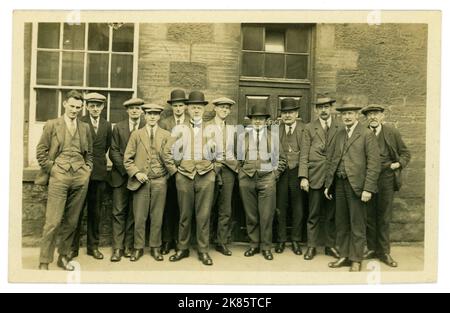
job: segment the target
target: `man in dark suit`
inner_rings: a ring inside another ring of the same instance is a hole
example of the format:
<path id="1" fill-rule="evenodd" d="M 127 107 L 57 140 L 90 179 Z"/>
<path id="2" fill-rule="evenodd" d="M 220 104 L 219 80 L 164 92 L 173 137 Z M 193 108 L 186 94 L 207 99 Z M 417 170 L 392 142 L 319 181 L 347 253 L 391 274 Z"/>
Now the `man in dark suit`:
<path id="1" fill-rule="evenodd" d="M 171 176 L 176 174 L 176 183 L 178 194 L 178 201 L 180 208 L 180 214 L 178 244 L 178 251 L 168 259 L 173 262 L 178 261 L 189 256 L 189 251 L 193 214 L 195 217 L 197 238 L 198 258 L 205 265 L 212 265 L 213 261 L 209 255 L 210 215 L 214 196 L 214 189 L 216 176 L 213 151 L 214 143 L 204 136 L 205 123 L 203 121 L 203 116 L 207 102 L 204 98 L 204 93 L 192 90 L 186 103 L 191 117 L 191 126 L 177 125 L 172 132 L 173 141 L 165 147 L 164 160 Z"/>
<path id="2" fill-rule="evenodd" d="M 304 192 L 300 189 L 300 185 L 298 176 L 299 168 L 299 159 L 302 142 L 304 127 L 304 123 L 298 119 L 300 104 L 293 98 L 285 98 L 281 100 L 281 115 L 282 123 L 279 130 L 280 138 L 280 142 L 287 157 L 287 167 L 280 177 L 277 186 L 277 208 L 275 216 L 277 244 L 275 248 L 275 253 L 282 253 L 285 248 L 285 244 L 287 240 L 287 217 L 288 209 L 291 208 L 292 214 L 292 229 L 291 233 L 292 251 L 297 255 L 302 255 L 302 250 L 300 244 L 302 234 L 304 228 L 303 224 L 306 205 Z"/>
<path id="3" fill-rule="evenodd" d="M 98 93 L 87 93 L 84 98 L 86 107 L 88 114 L 80 119 L 89 125 L 92 138 L 93 138 L 93 169 L 91 173 L 86 200 L 87 212 L 87 254 L 95 258 L 100 260 L 104 258 L 103 254 L 99 250 L 99 229 L 101 217 L 101 208 L 107 173 L 107 165 L 106 154 L 111 144 L 111 135 L 112 131 L 110 123 L 100 116 L 103 109 L 106 97 Z M 82 218 L 83 214 L 81 214 L 72 246 L 71 259 L 77 256 L 80 244 Z"/>
<path id="4" fill-rule="evenodd" d="M 166 206 L 164 212 L 162 231 L 162 241 L 161 252 L 164 256 L 169 253 L 171 249 L 175 249 L 178 234 L 179 212 L 179 208 L 177 198 L 177 193 L 175 176 L 170 176 L 168 183 Z M 187 100 L 184 90 L 176 89 L 170 93 L 170 99 L 166 102 L 171 105 L 172 111 L 172 115 L 164 119 L 160 119 L 159 126 L 171 133 L 175 126 L 180 125 L 190 126 L 190 117 L 186 111 L 186 106 L 185 101 Z"/>
<path id="5" fill-rule="evenodd" d="M 48 266 L 53 260 L 58 229 L 60 237 L 59 248 L 58 266 L 68 271 L 74 271 L 74 267 L 67 256 L 71 250 L 71 246 L 80 215 L 85 199 L 88 187 L 89 179 L 93 167 L 92 148 L 92 140 L 89 127 L 86 123 L 79 121 L 77 117 L 83 106 L 83 97 L 78 91 L 70 91 L 63 103 L 65 111 L 64 116 L 48 121 L 45 125 L 42 135 L 36 150 L 38 162 L 41 168 L 36 178 L 35 184 L 48 185 L 48 194 L 45 223 L 41 243 L 39 270 L 48 270 Z"/>
<path id="6" fill-rule="evenodd" d="M 124 155 L 129 139 L 131 133 L 145 126 L 145 121 L 142 117 L 142 112 L 141 107 L 144 103 L 143 99 L 133 98 L 124 102 L 123 104 L 127 111 L 129 118 L 116 124 L 112 133 L 112 140 L 109 155 L 113 165 L 111 172 L 111 186 L 113 187 L 112 230 L 113 252 L 111 259 L 112 262 L 119 262 L 122 256 L 131 257 L 134 243 L 134 220 L 132 208 L 132 193 L 127 188 L 128 175 L 124 166 Z"/>
<path id="7" fill-rule="evenodd" d="M 266 123 L 270 115 L 265 103 L 258 103 L 251 107 L 248 116 L 251 121 L 251 127 L 247 129 L 244 133 L 239 134 L 238 147 L 238 159 L 241 160 L 240 169 L 238 174 L 240 191 L 246 216 L 246 226 L 248 235 L 250 239 L 250 248 L 243 253 L 247 257 L 253 256 L 262 250 L 263 257 L 267 260 L 273 260 L 273 255 L 271 251 L 272 245 L 272 233 L 273 221 L 276 204 L 276 182 L 286 166 L 286 160 L 283 152 L 283 148 L 279 143 L 279 135 L 276 131 L 268 130 Z"/>
<path id="8" fill-rule="evenodd" d="M 406 168 L 411 158 L 410 153 L 401 136 L 398 130 L 392 126 L 384 124 L 384 108 L 379 105 L 369 105 L 362 110 L 369 123 L 369 128 L 376 136 L 380 151 L 381 167 L 381 173 L 378 182 L 378 192 L 368 206 L 367 241 L 368 250 L 364 257 L 367 259 L 378 258 L 384 263 L 391 267 L 397 267 L 398 263 L 390 256 L 390 224 L 392 217 L 392 210 L 394 193 L 400 189 L 399 178 L 402 169 Z"/>
<path id="9" fill-rule="evenodd" d="M 161 231 L 164 209 L 166 198 L 168 173 L 161 156 L 162 150 L 171 136 L 169 132 L 157 126 L 161 113 L 164 109 L 163 106 L 156 104 L 145 104 L 141 106 L 145 113 L 146 125 L 147 126 L 131 134 L 124 156 L 124 165 L 129 177 L 127 186 L 129 190 L 133 191 L 133 210 L 135 230 L 134 231 L 134 252 L 129 261 L 135 262 L 142 257 L 145 244 L 145 235 L 146 221 L 150 216 L 150 252 L 153 258 L 157 261 L 163 261 L 163 257 L 160 251 L 161 243 Z M 174 164 L 172 171 L 176 171 Z"/>
<path id="10" fill-rule="evenodd" d="M 301 188 L 309 194 L 309 214 L 307 224 L 308 249 L 304 256 L 304 260 L 312 260 L 316 254 L 316 247 L 323 245 L 320 239 L 323 232 L 324 236 L 325 254 L 339 259 L 340 255 L 336 248 L 335 207 L 335 201 L 326 199 L 324 195 L 324 189 L 329 160 L 333 157 L 336 135 L 342 124 L 331 116 L 332 105 L 337 101 L 333 99 L 323 96 L 318 98 L 315 104 L 315 111 L 318 119 L 306 126 L 303 139 L 300 157 L 299 176 L 301 179 Z M 325 223 L 321 224 L 322 215 Z"/>
<path id="11" fill-rule="evenodd" d="M 331 187 L 334 187 L 336 200 L 336 215 L 337 245 L 340 250 L 341 258 L 335 262 L 330 263 L 328 267 L 335 268 L 346 266 L 351 266 L 350 272 L 360 272 L 366 241 L 367 212 L 366 205 L 377 191 L 377 183 L 380 172 L 380 165 L 379 148 L 374 134 L 358 121 L 360 107 L 353 104 L 347 103 L 336 109 L 341 113 L 345 128 L 341 129 L 336 136 L 336 145 L 326 179 L 324 195 L 331 201 L 332 197 Z"/>

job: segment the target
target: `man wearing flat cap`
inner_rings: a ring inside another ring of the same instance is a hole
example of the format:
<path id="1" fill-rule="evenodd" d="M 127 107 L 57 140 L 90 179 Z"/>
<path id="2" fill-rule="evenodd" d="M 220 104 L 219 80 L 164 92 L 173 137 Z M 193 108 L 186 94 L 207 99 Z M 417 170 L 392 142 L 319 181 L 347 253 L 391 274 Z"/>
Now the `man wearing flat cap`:
<path id="1" fill-rule="evenodd" d="M 86 200 L 87 212 L 87 254 L 96 259 L 102 260 L 104 256 L 99 250 L 99 238 L 101 215 L 101 210 L 103 195 L 105 188 L 105 181 L 107 177 L 107 164 L 106 155 L 111 144 L 112 129 L 110 123 L 101 116 L 102 111 L 107 98 L 101 94 L 95 92 L 86 94 L 84 98 L 86 107 L 88 114 L 79 119 L 88 124 L 93 141 L 93 169 L 91 173 Z M 82 213 L 81 215 L 72 246 L 71 258 L 77 257 L 80 244 L 80 239 L 82 220 Z"/>
<path id="2" fill-rule="evenodd" d="M 77 119 L 79 113 L 83 106 L 83 96 L 77 91 L 70 91 L 62 104 L 65 110 L 64 115 L 56 119 L 50 120 L 45 124 L 44 129 L 36 150 L 36 156 L 41 169 L 36 178 L 35 183 L 39 185 L 48 185 L 48 194 L 45 219 L 40 250 L 39 269 L 48 271 L 48 265 L 53 261 L 58 231 L 60 238 L 58 251 L 59 255 L 57 265 L 67 271 L 74 271 L 75 269 L 68 258 L 78 222 L 83 206 L 88 188 L 89 178 L 93 167 L 92 146 L 92 140 L 89 125 Z"/>
<path id="3" fill-rule="evenodd" d="M 232 201 L 235 182 L 238 171 L 239 164 L 236 158 L 236 132 L 234 127 L 227 125 L 226 119 L 230 115 L 232 106 L 236 105 L 234 100 L 225 97 L 221 97 L 212 101 L 216 115 L 212 120 L 206 123 L 206 135 L 215 138 L 216 145 L 215 149 L 216 157 L 216 167 L 220 164 L 220 172 L 217 178 L 220 177 L 221 187 L 216 184 L 215 197 L 215 207 L 217 210 L 217 226 L 216 251 L 231 257 L 232 253 L 227 246 L 230 240 L 231 234 Z"/>
<path id="4" fill-rule="evenodd" d="M 360 272 L 366 241 L 367 213 L 366 206 L 378 189 L 377 183 L 380 172 L 380 162 L 379 149 L 374 133 L 358 122 L 360 106 L 354 104 L 346 103 L 336 109 L 341 115 L 345 127 L 339 130 L 336 136 L 336 144 L 328 171 L 324 194 L 330 201 L 334 196 L 336 200 L 336 215 L 337 245 L 340 250 L 340 259 L 328 265 L 333 268 L 351 266 L 350 272 Z"/>
<path id="5" fill-rule="evenodd" d="M 168 131 L 158 127 L 158 122 L 164 107 L 158 104 L 145 104 L 141 107 L 145 113 L 146 126 L 132 133 L 129 140 L 124 156 L 124 166 L 129 176 L 127 188 L 133 192 L 134 237 L 134 251 L 130 259 L 133 262 L 137 261 L 142 257 L 145 244 L 145 231 L 147 218 L 150 217 L 150 254 L 157 261 L 163 261 L 163 257 L 160 250 L 161 246 L 161 230 L 166 197 L 168 172 L 162 159 L 161 153 L 171 135 Z M 172 171 L 177 171 L 173 164 Z"/>
<path id="6" fill-rule="evenodd" d="M 176 130 L 172 132 L 172 139 L 170 144 L 166 145 L 164 160 L 170 174 L 175 175 L 180 211 L 179 231 L 177 248 L 177 252 L 168 259 L 173 263 L 189 256 L 189 250 L 192 227 L 192 217 L 195 216 L 198 257 L 203 264 L 210 266 L 213 262 L 209 254 L 210 218 L 214 195 L 215 177 L 214 143 L 205 137 L 203 117 L 207 103 L 202 92 L 192 90 L 186 102 L 191 119 L 190 126 L 177 126 Z"/>
<path id="7" fill-rule="evenodd" d="M 250 241 L 250 247 L 245 251 L 244 256 L 251 257 L 262 252 L 263 258 L 270 261 L 273 260 L 272 247 L 272 230 L 276 204 L 276 182 L 285 169 L 286 165 L 286 159 L 284 154 L 282 145 L 279 144 L 279 134 L 268 129 L 266 123 L 271 116 L 265 103 L 257 103 L 251 107 L 248 116 L 251 121 L 250 126 L 247 131 L 239 135 L 238 158 L 240 160 L 240 168 L 238 176 L 241 196 L 246 216 L 246 225 L 247 231 Z"/>
<path id="8" fill-rule="evenodd" d="M 311 260 L 316 256 L 318 246 L 325 245 L 325 254 L 337 258 L 341 258 L 336 248 L 335 207 L 335 201 L 326 199 L 324 193 L 328 164 L 333 154 L 337 133 L 343 124 L 331 115 L 332 106 L 337 101 L 321 94 L 314 104 L 315 113 L 319 117 L 305 127 L 300 156 L 299 176 L 301 180 L 301 188 L 308 192 L 309 206 L 309 213 L 307 221 L 307 228 L 308 248 L 304 256 L 304 260 Z M 324 223 L 320 223 L 323 215 Z M 321 234 L 323 234 L 323 240 L 321 240 Z"/>
<path id="9" fill-rule="evenodd" d="M 374 133 L 380 150 L 381 172 L 378 182 L 378 192 L 368 206 L 367 241 L 368 250 L 365 255 L 365 259 L 370 259 L 377 258 L 390 267 L 398 267 L 397 262 L 390 256 L 390 224 L 392 216 L 392 211 L 394 192 L 400 190 L 401 185 L 401 181 L 400 177 L 402 169 L 406 168 L 411 158 L 410 153 L 401 136 L 399 131 L 394 127 L 384 123 L 384 107 L 374 104 L 363 108 L 362 112 L 365 116 L 369 124 L 369 129 Z"/>
<path id="10" fill-rule="evenodd" d="M 129 140 L 130 134 L 145 126 L 145 121 L 142 117 L 142 111 L 141 107 L 145 102 L 139 98 L 133 98 L 124 102 L 123 105 L 126 109 L 128 115 L 127 119 L 117 123 L 113 129 L 111 147 L 109 153 L 110 160 L 112 161 L 111 180 L 111 185 L 113 188 L 112 228 L 113 253 L 111 257 L 111 262 L 119 262 L 122 256 L 131 257 L 133 251 L 134 241 L 134 220 L 132 206 L 132 193 L 127 188 L 128 175 L 124 165 L 124 154 Z"/>
<path id="11" fill-rule="evenodd" d="M 301 255 L 302 251 L 300 243 L 304 227 L 304 218 L 306 206 L 306 201 L 304 193 L 300 188 L 299 177 L 298 179 L 300 150 L 302 145 L 303 133 L 305 125 L 302 121 L 298 119 L 300 106 L 299 102 L 293 98 L 285 98 L 281 100 L 281 105 L 280 109 L 282 122 L 279 130 L 280 138 L 280 142 L 287 157 L 287 168 L 281 175 L 277 184 L 277 208 L 275 216 L 276 234 L 276 238 L 277 244 L 275 248 L 275 253 L 283 253 L 287 239 L 287 228 L 288 212 L 293 212 L 289 219 L 291 222 L 291 233 L 292 251 L 297 255 Z"/>

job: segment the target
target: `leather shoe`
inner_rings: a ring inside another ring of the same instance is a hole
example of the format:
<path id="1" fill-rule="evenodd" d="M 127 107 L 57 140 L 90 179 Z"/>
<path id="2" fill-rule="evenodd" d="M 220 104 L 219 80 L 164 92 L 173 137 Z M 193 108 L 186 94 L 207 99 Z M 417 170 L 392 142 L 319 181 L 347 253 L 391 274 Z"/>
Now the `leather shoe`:
<path id="1" fill-rule="evenodd" d="M 61 255 L 58 257 L 57 266 L 67 271 L 74 271 L 75 269 L 75 268 L 71 263 L 70 265 L 70 260 L 66 257 L 68 256 Z"/>
<path id="2" fill-rule="evenodd" d="M 94 250 L 89 250 L 87 251 L 87 255 L 89 255 L 93 257 L 98 260 L 102 260 L 104 257 L 102 253 L 97 249 L 92 249 Z"/>
<path id="3" fill-rule="evenodd" d="M 175 244 L 174 246 L 172 242 L 163 242 L 161 248 L 161 253 L 164 255 L 166 255 L 170 253 L 171 248 L 175 248 Z"/>
<path id="4" fill-rule="evenodd" d="M 189 250 L 187 249 L 183 250 L 178 250 L 174 255 L 170 256 L 169 261 L 174 262 L 182 260 L 184 258 L 190 257 L 189 256 Z"/>
<path id="5" fill-rule="evenodd" d="M 205 265 L 209 266 L 213 265 L 213 262 L 211 258 L 208 253 L 198 253 L 198 257 L 201 262 Z"/>
<path id="6" fill-rule="evenodd" d="M 283 242 L 279 243 L 277 243 L 275 248 L 275 252 L 278 253 L 283 253 L 285 248 L 285 243 Z"/>
<path id="7" fill-rule="evenodd" d="M 226 256 L 231 256 L 232 254 L 233 253 L 229 250 L 225 244 L 218 244 L 220 245 L 216 245 L 215 250 Z"/>
<path id="8" fill-rule="evenodd" d="M 126 258 L 130 258 L 132 256 L 133 250 L 132 248 L 127 247 L 124 249 L 123 256 Z"/>
<path id="9" fill-rule="evenodd" d="M 163 256 L 160 252 L 160 248 L 154 247 L 153 246 L 150 250 L 150 253 L 153 258 L 157 261 L 163 261 Z"/>
<path id="10" fill-rule="evenodd" d="M 259 248 L 249 248 L 249 249 L 245 251 L 244 256 L 249 257 L 254 256 L 256 254 L 260 253 L 260 252 Z"/>
<path id="11" fill-rule="evenodd" d="M 137 261 L 142 257 L 144 253 L 143 254 L 143 249 L 135 249 L 132 254 L 130 258 L 131 263 L 132 262 L 136 262 Z"/>
<path id="12" fill-rule="evenodd" d="M 114 248 L 113 253 L 110 259 L 111 262 L 120 262 L 121 260 L 121 258 L 123 254 L 121 249 L 115 249 Z"/>
<path id="13" fill-rule="evenodd" d="M 352 262 L 350 270 L 350 272 L 360 272 L 361 270 L 361 263 L 359 262 Z"/>
<path id="14" fill-rule="evenodd" d="M 340 254 L 338 250 L 336 248 L 332 247 L 326 247 L 325 250 L 325 255 L 335 257 L 333 258 L 340 259 Z"/>
<path id="15" fill-rule="evenodd" d="M 66 257 L 70 260 L 74 259 L 74 258 L 78 257 L 79 253 L 78 250 L 73 250 L 69 252 Z"/>
<path id="16" fill-rule="evenodd" d="M 273 255 L 271 251 L 269 250 L 263 250 L 262 252 L 263 256 L 265 259 L 270 261 L 273 260 Z"/>
<path id="17" fill-rule="evenodd" d="M 316 253 L 316 248 L 310 247 L 308 247 L 306 254 L 304 256 L 304 260 L 308 260 L 308 261 L 313 259 L 315 257 Z"/>
<path id="18" fill-rule="evenodd" d="M 347 267 L 352 265 L 349 259 L 347 258 L 340 258 L 340 259 L 334 262 L 329 263 L 328 265 L 330 268 L 334 268 Z"/>
<path id="19" fill-rule="evenodd" d="M 49 267 L 48 263 L 40 263 L 39 266 L 39 270 L 46 270 L 48 271 L 49 269 Z"/>
<path id="20" fill-rule="evenodd" d="M 371 250 L 368 250 L 368 251 L 364 253 L 363 258 L 364 259 L 368 260 L 370 259 L 374 259 L 376 258 L 376 254 L 375 251 Z"/>
<path id="21" fill-rule="evenodd" d="M 299 242 L 292 242 L 292 249 L 294 253 L 294 254 L 298 255 L 302 255 L 302 250 L 300 245 Z"/>
<path id="22" fill-rule="evenodd" d="M 393 259 L 389 254 L 384 254 L 379 256 L 379 260 L 389 266 L 394 268 L 398 267 L 398 263 L 394 260 Z"/>

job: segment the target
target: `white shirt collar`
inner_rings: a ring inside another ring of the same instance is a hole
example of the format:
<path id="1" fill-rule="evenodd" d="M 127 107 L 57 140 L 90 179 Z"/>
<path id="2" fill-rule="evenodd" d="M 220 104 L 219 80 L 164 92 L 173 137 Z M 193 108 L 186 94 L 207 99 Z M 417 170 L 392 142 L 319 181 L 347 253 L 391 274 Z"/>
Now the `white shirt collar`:
<path id="1" fill-rule="evenodd" d="M 130 117 L 129 120 L 129 127 L 130 131 L 133 131 L 134 126 L 134 122 Z M 136 122 L 137 122 L 137 128 L 139 128 L 140 120 L 139 118 Z"/>
<path id="2" fill-rule="evenodd" d="M 325 122 L 323 119 L 319 118 L 319 120 L 323 129 L 325 129 L 325 123 L 327 123 L 329 128 L 330 126 L 331 128 L 332 119 L 331 115 Z"/>
<path id="3" fill-rule="evenodd" d="M 93 125 L 97 125 L 97 126 L 99 125 L 100 115 L 97 119 L 93 118 L 90 114 L 89 116 L 91 120 L 91 122 Z"/>
<path id="4" fill-rule="evenodd" d="M 296 129 L 297 122 L 296 121 L 291 125 L 290 126 L 285 124 L 285 131 L 287 135 L 289 133 L 289 129 L 291 126 L 292 132 Z"/>
<path id="5" fill-rule="evenodd" d="M 174 114 L 175 125 L 178 119 L 180 122 L 179 124 L 181 125 L 184 124 L 185 120 L 185 116 L 187 115 L 184 114 L 180 117 L 176 117 Z"/>
<path id="6" fill-rule="evenodd" d="M 348 138 L 352 138 L 351 137 L 355 129 L 358 124 L 358 121 L 356 121 L 351 127 L 349 132 L 347 132 L 348 134 Z"/>
<path id="7" fill-rule="evenodd" d="M 146 128 L 147 132 L 150 138 L 151 134 L 151 129 L 149 125 L 147 123 Z M 158 125 L 155 125 L 153 128 L 153 134 L 155 135 L 157 128 L 158 130 Z"/>
<path id="8" fill-rule="evenodd" d="M 382 129 L 382 125 L 380 123 L 376 129 L 376 133 L 375 133 L 377 137 L 379 135 Z M 372 132 L 373 130 L 373 128 L 369 127 Z"/>
<path id="9" fill-rule="evenodd" d="M 215 116 L 214 120 L 215 124 L 219 126 L 223 126 L 225 125 L 225 121 L 221 119 L 216 116 Z"/>
<path id="10" fill-rule="evenodd" d="M 72 122 L 73 122 L 73 123 L 75 126 L 76 128 L 77 124 L 77 118 L 76 118 L 73 120 L 69 118 L 66 114 L 63 115 L 66 125 L 69 127 L 70 126 Z"/>

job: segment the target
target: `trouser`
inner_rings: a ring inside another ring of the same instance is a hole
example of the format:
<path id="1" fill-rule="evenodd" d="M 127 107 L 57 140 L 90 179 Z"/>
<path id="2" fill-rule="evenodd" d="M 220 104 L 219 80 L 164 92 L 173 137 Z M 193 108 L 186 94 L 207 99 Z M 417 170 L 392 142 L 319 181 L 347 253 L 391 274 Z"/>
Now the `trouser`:
<path id="1" fill-rule="evenodd" d="M 335 219 L 336 209 L 336 204 L 335 199 L 331 200 L 326 199 L 324 192 L 324 188 L 318 189 L 313 189 L 309 188 L 309 214 L 307 223 L 308 239 L 308 247 L 317 247 L 323 244 L 327 247 L 335 247 L 336 243 L 336 223 Z M 321 240 L 321 234 L 323 234 L 323 240 Z M 323 217 L 323 223 L 320 222 Z"/>
<path id="2" fill-rule="evenodd" d="M 48 190 L 48 194 L 45 224 L 43 230 L 40 253 L 40 263 L 49 263 L 53 262 L 57 234 L 59 229 L 60 240 L 58 251 L 60 255 L 66 255 L 70 252 L 76 229 L 85 199 L 88 187 L 90 173 L 84 166 L 75 172 L 71 169 L 67 172 L 56 164 L 51 168 Z"/>
<path id="3" fill-rule="evenodd" d="M 152 179 L 147 183 L 143 184 L 140 188 L 133 193 L 134 234 L 134 249 L 143 249 L 145 245 L 145 236 L 146 222 L 149 215 L 150 215 L 150 247 L 156 248 L 161 246 L 161 230 L 167 191 L 167 177 L 159 177 L 161 178 Z"/>
<path id="4" fill-rule="evenodd" d="M 394 173 L 390 170 L 385 170 L 380 175 L 378 182 L 378 193 L 374 195 L 374 198 L 370 201 L 368 206 L 367 235 L 367 245 L 369 250 L 372 250 L 379 254 L 390 254 L 390 224 L 392 217 L 392 210 L 394 194 Z"/>
<path id="5" fill-rule="evenodd" d="M 175 176 L 171 176 L 168 180 L 167 185 L 168 183 L 167 192 L 166 203 L 164 211 L 162 229 L 162 242 L 175 242 L 178 236 L 179 214 L 179 207 L 177 197 L 177 192 Z"/>
<path id="6" fill-rule="evenodd" d="M 244 208 L 246 215 L 246 225 L 251 247 L 256 248 L 261 247 L 262 250 L 270 250 L 272 247 L 272 228 L 276 202 L 276 181 L 274 173 L 265 174 L 261 175 L 257 173 L 252 177 L 250 177 L 241 171 L 239 174 L 239 186 Z"/>
<path id="7" fill-rule="evenodd" d="M 287 242 L 287 217 L 288 209 L 292 208 L 292 224 L 291 241 L 301 241 L 304 228 L 305 203 L 304 194 L 300 187 L 300 182 L 298 176 L 298 167 L 291 169 L 287 169 L 280 177 L 277 186 L 277 208 L 275 216 L 277 236 L 276 237 L 277 242 Z"/>
<path id="8" fill-rule="evenodd" d="M 105 183 L 102 181 L 90 180 L 86 197 L 87 219 L 87 249 L 91 251 L 98 248 L 99 244 L 100 223 L 101 219 L 101 211 L 103 195 L 105 188 Z M 80 246 L 81 230 L 83 217 L 83 213 L 81 213 L 76 231 L 72 245 L 72 250 L 77 251 Z"/>
<path id="9" fill-rule="evenodd" d="M 364 250 L 366 243 L 366 230 L 367 210 L 366 206 L 353 190 L 347 178 L 345 179 L 336 178 L 336 217 L 337 239 L 337 244 L 340 250 L 341 256 L 347 258 L 353 262 L 361 262 L 363 258 Z"/>
<path id="10" fill-rule="evenodd" d="M 178 192 L 178 201 L 180 209 L 179 235 L 178 240 L 178 249 L 183 250 L 188 249 L 191 235 L 192 221 L 192 217 L 195 211 L 197 248 L 199 253 L 206 253 L 209 249 L 210 218 L 214 195 L 215 177 L 214 171 L 211 171 L 201 176 L 197 174 L 193 180 L 181 174 L 176 174 L 176 184 Z"/>
<path id="11" fill-rule="evenodd" d="M 122 186 L 114 188 L 113 187 L 112 219 L 112 237 L 113 249 L 133 248 L 134 242 L 134 221 L 132 199 L 132 192 L 127 189 L 126 182 Z"/>
<path id="12" fill-rule="evenodd" d="M 222 182 L 223 184 L 221 188 L 215 190 L 216 196 L 217 220 L 217 244 L 227 244 L 231 237 L 231 229 L 232 205 L 233 191 L 236 178 L 236 175 L 237 174 L 224 165 L 221 171 Z"/>

